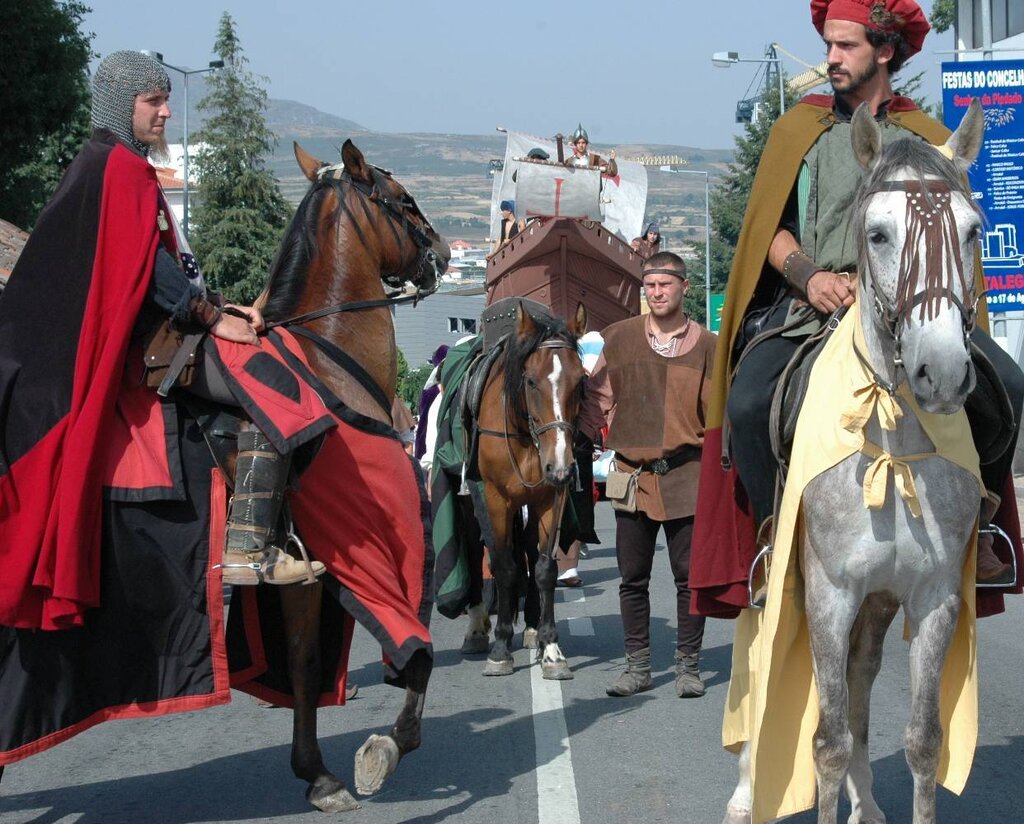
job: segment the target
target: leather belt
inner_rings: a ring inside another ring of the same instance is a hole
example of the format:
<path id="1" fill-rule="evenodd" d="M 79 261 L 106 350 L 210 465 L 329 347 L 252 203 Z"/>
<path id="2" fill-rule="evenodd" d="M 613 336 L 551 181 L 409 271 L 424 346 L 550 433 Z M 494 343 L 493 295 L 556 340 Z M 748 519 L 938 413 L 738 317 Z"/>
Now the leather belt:
<path id="1" fill-rule="evenodd" d="M 648 471 L 660 476 L 666 474 L 671 470 L 692 460 L 700 458 L 703 449 L 692 445 L 686 445 L 676 452 L 664 457 L 648 461 L 636 462 L 616 452 L 615 458 L 616 462 L 622 462 L 634 468 L 638 468 L 642 471 Z"/>

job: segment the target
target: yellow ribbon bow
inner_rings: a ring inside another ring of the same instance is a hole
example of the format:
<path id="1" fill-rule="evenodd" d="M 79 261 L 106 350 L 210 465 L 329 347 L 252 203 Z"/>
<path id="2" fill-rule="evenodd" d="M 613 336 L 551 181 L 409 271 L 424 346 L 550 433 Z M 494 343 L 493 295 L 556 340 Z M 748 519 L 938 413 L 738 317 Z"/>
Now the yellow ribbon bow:
<path id="1" fill-rule="evenodd" d="M 877 384 L 873 382 L 853 392 L 855 405 L 841 415 L 841 425 L 846 431 L 855 434 L 863 430 L 871 416 L 877 408 L 879 422 L 883 430 L 894 431 L 903 413 L 895 398 Z"/>
<path id="2" fill-rule="evenodd" d="M 881 509 L 885 502 L 889 469 L 893 471 L 897 491 L 907 506 L 914 518 L 920 518 L 922 513 L 920 502 L 917 493 L 910 462 L 934 456 L 936 452 L 918 453 L 897 457 L 893 456 L 873 443 L 865 442 L 861 452 L 874 460 L 865 473 L 863 488 L 863 495 L 865 507 L 871 510 Z"/>

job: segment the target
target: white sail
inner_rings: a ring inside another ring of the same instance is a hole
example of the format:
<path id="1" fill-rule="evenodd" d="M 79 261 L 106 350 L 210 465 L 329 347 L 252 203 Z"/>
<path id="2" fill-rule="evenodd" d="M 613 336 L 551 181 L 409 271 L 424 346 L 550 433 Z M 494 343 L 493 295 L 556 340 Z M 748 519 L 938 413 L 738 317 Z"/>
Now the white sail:
<path id="1" fill-rule="evenodd" d="M 633 162 L 617 160 L 618 174 L 614 177 L 602 174 L 600 190 L 600 220 L 606 228 L 627 242 L 640 235 L 645 214 L 647 191 L 647 172 L 645 166 Z M 500 231 L 500 214 L 499 205 L 502 200 L 517 200 L 517 182 L 512 179 L 521 167 L 528 166 L 559 171 L 559 167 L 531 163 L 523 160 L 531 149 L 540 148 L 547 152 L 552 162 L 557 158 L 557 148 L 554 142 L 522 133 L 508 131 L 503 169 L 495 174 L 492 190 L 491 217 L 491 238 L 498 238 Z M 552 172 L 547 182 L 549 190 L 546 196 L 550 209 L 555 210 L 557 193 L 557 207 L 562 208 L 561 192 L 556 192 L 557 182 L 557 175 Z M 539 177 L 527 172 L 529 180 L 523 178 L 529 189 L 523 193 L 535 203 L 538 193 L 534 187 L 540 183 Z M 564 169 L 574 181 L 581 181 L 598 175 L 589 170 L 581 170 L 581 176 L 572 175 L 572 170 Z M 516 209 L 517 217 L 524 218 L 528 216 L 517 201 Z M 571 148 L 566 143 L 565 151 L 571 154 Z M 575 183 L 569 187 L 575 189 Z"/>

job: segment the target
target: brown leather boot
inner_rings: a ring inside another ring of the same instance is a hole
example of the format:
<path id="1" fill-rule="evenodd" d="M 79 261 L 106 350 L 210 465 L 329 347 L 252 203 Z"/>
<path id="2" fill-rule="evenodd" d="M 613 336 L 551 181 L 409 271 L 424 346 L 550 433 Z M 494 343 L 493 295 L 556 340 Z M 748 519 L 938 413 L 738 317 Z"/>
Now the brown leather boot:
<path id="1" fill-rule="evenodd" d="M 631 654 L 627 650 L 626 658 L 627 668 L 606 690 L 607 695 L 615 697 L 624 697 L 633 695 L 652 688 L 651 669 L 651 656 L 649 646 Z"/>
<path id="2" fill-rule="evenodd" d="M 1015 574 L 1012 565 L 1000 560 L 994 550 L 994 534 L 984 531 L 990 524 L 1001 503 L 1001 498 L 993 492 L 986 492 L 986 496 L 982 501 L 979 522 L 979 532 L 977 540 L 976 583 L 991 586 L 1008 586 L 1014 584 Z"/>
<path id="3" fill-rule="evenodd" d="M 676 665 L 675 669 L 676 673 L 675 688 L 679 698 L 698 697 L 704 696 L 706 690 L 705 685 L 700 675 L 699 658 L 699 653 L 687 654 L 677 650 L 675 654 Z"/>
<path id="4" fill-rule="evenodd" d="M 252 428 L 239 433 L 234 494 L 231 500 L 223 560 L 220 566 L 223 570 L 223 582 L 230 585 L 254 585 L 264 582 L 280 585 L 312 582 L 326 570 L 320 561 L 298 560 L 273 544 L 288 477 L 290 458 L 279 453 L 260 430 Z M 304 547 L 297 543 L 304 555 Z"/>

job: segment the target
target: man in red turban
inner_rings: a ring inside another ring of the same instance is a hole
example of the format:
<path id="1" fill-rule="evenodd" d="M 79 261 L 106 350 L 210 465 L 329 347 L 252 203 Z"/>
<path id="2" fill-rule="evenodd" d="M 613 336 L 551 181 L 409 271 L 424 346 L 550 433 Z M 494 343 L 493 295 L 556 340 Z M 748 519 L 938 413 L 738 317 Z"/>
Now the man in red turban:
<path id="1" fill-rule="evenodd" d="M 921 47 L 930 25 L 914 0 L 810 0 L 811 20 L 824 39 L 832 95 L 812 94 L 788 109 L 772 128 L 754 180 L 728 282 L 708 408 L 690 568 L 693 612 L 720 617 L 740 616 L 741 630 L 750 617 L 746 579 L 758 545 L 758 527 L 770 546 L 777 468 L 769 434 L 770 401 L 781 373 L 798 346 L 838 307 L 853 305 L 858 255 L 852 225 L 852 202 L 861 174 L 851 144 L 851 117 L 859 105 L 866 105 L 878 122 L 883 144 L 910 136 L 941 146 L 950 132 L 917 108 L 913 101 L 893 93 L 892 78 Z M 1009 474 L 1017 435 L 1014 431 L 1011 446 L 981 468 L 989 498 L 980 514 L 987 520 L 1006 491 L 996 520 L 1014 537 L 1020 559 L 1019 527 Z M 753 734 L 742 708 L 749 706 L 749 647 L 737 636 L 723 740 L 730 749 L 736 749 Z M 1007 388 L 1018 427 L 1024 391 L 1024 376 L 1010 357 L 982 330 L 988 319 L 982 304 L 978 326 L 971 338 L 990 360 Z M 979 579 L 995 582 L 1005 575 L 1008 567 L 989 550 L 987 558 L 978 557 Z M 1003 611 L 1002 590 L 979 590 L 978 615 Z M 987 428 L 969 402 L 968 415 L 979 450 Z"/>

